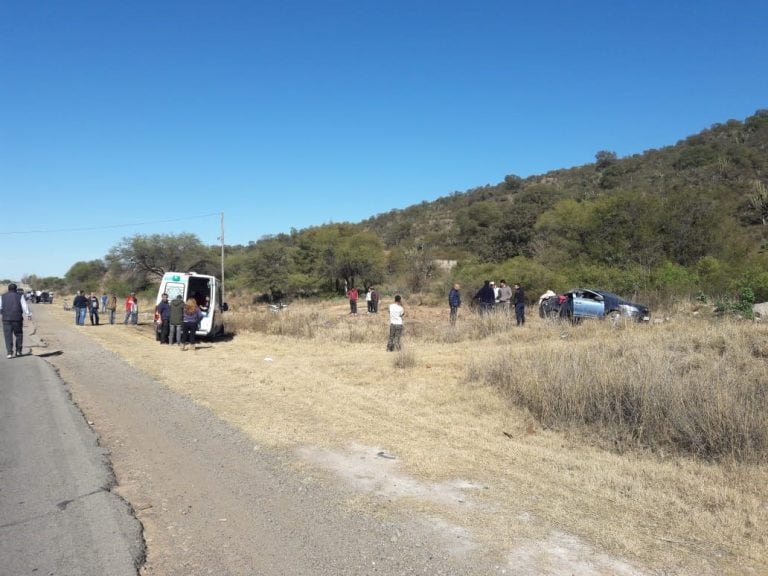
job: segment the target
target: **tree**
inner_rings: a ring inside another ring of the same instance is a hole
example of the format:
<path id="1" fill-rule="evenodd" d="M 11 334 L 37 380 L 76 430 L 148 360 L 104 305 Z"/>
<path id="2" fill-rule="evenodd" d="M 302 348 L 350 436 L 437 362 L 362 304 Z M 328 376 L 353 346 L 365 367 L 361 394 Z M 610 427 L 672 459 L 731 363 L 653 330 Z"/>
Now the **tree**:
<path id="1" fill-rule="evenodd" d="M 617 160 L 617 155 L 614 151 L 600 150 L 595 155 L 596 163 L 596 167 L 598 170 L 602 170 L 606 168 Z"/>
<path id="2" fill-rule="evenodd" d="M 74 290 L 97 291 L 107 270 L 107 266 L 103 260 L 93 260 L 91 261 L 80 261 L 74 264 L 65 274 L 65 278 L 68 286 Z"/>
<path id="3" fill-rule="evenodd" d="M 336 270 L 336 276 L 344 281 L 350 286 L 356 286 L 356 281 L 361 280 L 365 283 L 379 283 L 383 276 L 384 260 L 383 244 L 374 233 L 363 231 L 341 239 L 337 247 L 335 256 Z"/>
<path id="4" fill-rule="evenodd" d="M 434 255 L 428 250 L 420 246 L 406 251 L 407 281 L 408 288 L 413 292 L 422 292 L 427 286 L 429 281 L 436 271 L 436 265 Z"/>
<path id="5" fill-rule="evenodd" d="M 293 269 L 292 260 L 289 248 L 278 240 L 271 239 L 266 241 L 259 242 L 256 247 L 246 258 L 243 267 L 252 287 L 263 292 L 269 292 L 273 294 L 289 292 L 293 289 L 289 284 L 289 279 Z"/>
<path id="6" fill-rule="evenodd" d="M 169 235 L 155 234 L 147 236 L 139 235 L 123 239 L 121 243 L 111 249 L 107 257 L 111 262 L 117 262 L 122 269 L 129 270 L 160 278 L 168 271 L 192 271 L 215 274 L 217 268 L 211 258 L 208 250 L 194 234 L 185 233 L 177 235 Z"/>

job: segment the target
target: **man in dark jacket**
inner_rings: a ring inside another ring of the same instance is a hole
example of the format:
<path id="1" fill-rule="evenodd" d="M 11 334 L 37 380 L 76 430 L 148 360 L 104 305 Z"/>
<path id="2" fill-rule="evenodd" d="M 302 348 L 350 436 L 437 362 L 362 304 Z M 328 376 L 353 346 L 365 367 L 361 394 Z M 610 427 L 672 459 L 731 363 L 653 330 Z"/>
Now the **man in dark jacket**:
<path id="1" fill-rule="evenodd" d="M 525 297 L 524 292 L 520 285 L 516 283 L 514 286 L 513 300 L 515 311 L 517 327 L 525 324 Z"/>
<path id="2" fill-rule="evenodd" d="M 86 316 L 87 310 L 89 306 L 89 299 L 85 296 L 84 291 L 80 290 L 73 300 L 73 307 L 75 311 L 75 320 L 77 325 L 84 325 Z"/>
<path id="3" fill-rule="evenodd" d="M 182 331 L 183 323 L 184 303 L 182 295 L 179 294 L 170 304 L 169 319 L 170 330 L 169 337 L 169 344 L 174 344 L 174 340 L 180 347 L 182 343 Z"/>
<path id="4" fill-rule="evenodd" d="M 157 340 L 159 340 L 161 344 L 168 344 L 169 340 L 170 324 L 170 316 L 171 308 L 168 299 L 168 294 L 165 293 L 161 295 L 161 302 L 157 304 L 155 312 L 158 316 L 159 324 L 157 332 Z"/>
<path id="5" fill-rule="evenodd" d="M 492 311 L 495 303 L 495 292 L 490 280 L 485 280 L 484 284 L 476 294 L 474 299 L 480 301 L 480 310 L 481 314 L 486 314 Z"/>
<path id="6" fill-rule="evenodd" d="M 459 308 L 461 304 L 460 286 L 458 283 L 454 283 L 452 288 L 449 293 L 448 297 L 449 309 L 450 307 L 449 320 L 451 325 L 455 325 Z"/>
<path id="7" fill-rule="evenodd" d="M 92 292 L 89 298 L 89 312 L 91 325 L 99 325 L 99 313 L 100 303 L 98 297 L 95 292 Z"/>
<path id="8" fill-rule="evenodd" d="M 22 356 L 23 334 L 23 317 L 32 318 L 24 296 L 18 293 L 17 286 L 14 282 L 8 285 L 8 291 L 0 297 L 0 313 L 2 317 L 3 331 L 8 359 L 14 357 L 14 336 L 15 338 L 15 356 Z"/>

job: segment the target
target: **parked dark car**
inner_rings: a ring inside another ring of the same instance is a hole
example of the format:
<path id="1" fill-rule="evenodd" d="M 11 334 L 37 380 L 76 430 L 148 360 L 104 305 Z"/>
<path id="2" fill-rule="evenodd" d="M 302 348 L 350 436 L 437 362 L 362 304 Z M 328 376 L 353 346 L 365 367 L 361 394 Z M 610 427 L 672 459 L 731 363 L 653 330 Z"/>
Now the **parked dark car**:
<path id="1" fill-rule="evenodd" d="M 578 288 L 562 294 L 557 294 L 542 299 L 539 306 L 539 313 L 542 318 L 561 318 L 576 322 L 584 318 L 607 318 L 615 321 L 621 318 L 628 318 L 638 322 L 646 322 L 650 320 L 650 312 L 647 306 L 625 300 L 614 293 L 601 290 Z"/>

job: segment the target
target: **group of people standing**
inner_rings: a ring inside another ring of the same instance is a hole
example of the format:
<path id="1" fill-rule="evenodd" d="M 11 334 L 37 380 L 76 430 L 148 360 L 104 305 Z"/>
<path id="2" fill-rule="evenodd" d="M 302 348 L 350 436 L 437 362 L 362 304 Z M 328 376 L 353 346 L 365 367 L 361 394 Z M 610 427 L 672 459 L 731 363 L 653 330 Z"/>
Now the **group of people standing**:
<path id="1" fill-rule="evenodd" d="M 365 299 L 367 306 L 367 313 L 378 313 L 379 294 L 373 286 L 367 288 L 365 295 Z M 349 301 L 350 307 L 350 315 L 357 315 L 357 304 L 359 297 L 359 293 L 356 287 L 351 287 L 346 291 L 346 295 Z"/>
<path id="2" fill-rule="evenodd" d="M 85 324 L 86 316 L 89 316 L 91 325 L 100 325 L 100 311 L 109 315 L 109 323 L 114 325 L 117 306 L 117 298 L 114 293 L 109 296 L 105 294 L 99 299 L 95 292 L 91 292 L 90 296 L 86 295 L 85 291 L 79 290 L 74 299 L 72 306 L 75 312 L 75 324 L 81 326 Z"/>
<path id="3" fill-rule="evenodd" d="M 517 282 L 511 287 L 502 279 L 497 287 L 494 281 L 485 280 L 483 285 L 474 296 L 473 301 L 478 302 L 480 314 L 487 314 L 493 311 L 498 311 L 509 314 L 513 306 L 514 308 L 517 326 L 522 326 L 525 322 L 525 296 L 523 288 Z M 461 303 L 460 285 L 456 282 L 448 294 L 449 314 L 450 325 L 455 325 Z"/>
<path id="4" fill-rule="evenodd" d="M 168 302 L 168 294 L 162 294 L 160 303 L 155 307 L 156 323 L 156 338 L 163 344 L 177 344 L 182 346 L 182 350 L 186 350 L 188 345 L 196 348 L 196 334 L 200 321 L 207 313 L 209 298 L 205 299 L 205 304 L 199 305 L 195 298 L 190 298 L 185 302 L 180 294 L 172 302 Z M 85 324 L 86 315 L 90 315 L 91 325 L 100 325 L 100 310 L 109 314 L 109 324 L 115 324 L 117 301 L 116 294 L 104 295 L 100 299 L 93 291 L 88 297 L 83 290 L 79 290 L 73 301 L 73 308 L 75 312 L 75 324 L 81 326 Z M 132 292 L 126 298 L 124 304 L 125 315 L 123 324 L 137 325 L 139 308 L 136 294 Z"/>
<path id="5" fill-rule="evenodd" d="M 179 293 L 170 303 L 168 294 L 164 293 L 161 296 L 161 302 L 155 307 L 156 325 L 156 338 L 161 344 L 178 345 L 185 351 L 190 344 L 196 350 L 196 335 L 200 322 L 207 312 L 207 307 L 204 311 L 195 298 L 191 297 L 185 302 Z"/>

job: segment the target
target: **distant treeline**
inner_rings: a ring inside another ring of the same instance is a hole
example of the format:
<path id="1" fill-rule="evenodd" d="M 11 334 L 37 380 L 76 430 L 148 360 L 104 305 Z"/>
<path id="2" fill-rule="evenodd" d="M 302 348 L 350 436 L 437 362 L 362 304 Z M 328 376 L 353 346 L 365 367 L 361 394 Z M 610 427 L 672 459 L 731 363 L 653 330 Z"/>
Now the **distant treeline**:
<path id="1" fill-rule="evenodd" d="M 245 246 L 227 246 L 224 254 L 227 287 L 256 295 L 280 292 L 292 297 L 337 295 L 346 286 L 377 285 L 385 290 L 440 295 L 454 279 L 472 288 L 488 277 L 524 284 L 531 296 L 547 289 L 561 290 L 578 285 L 588 285 L 649 298 L 682 295 L 734 296 L 749 288 L 758 300 L 768 300 L 768 274 L 764 249 L 768 230 L 768 110 L 761 110 L 745 120 L 717 124 L 674 145 L 623 158 L 610 151 L 597 151 L 594 163 L 522 179 L 512 174 L 496 185 L 487 185 L 369 218 L 363 222 L 330 224 L 264 237 Z M 173 236 L 155 235 L 126 238 L 102 259 L 74 264 L 63 279 L 25 278 L 32 285 L 44 284 L 48 289 L 147 290 L 164 270 L 179 269 L 219 274 L 220 247 L 204 247 L 193 234 Z M 456 266 L 449 271 L 437 263 L 455 260 Z"/>

